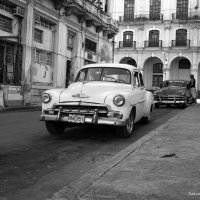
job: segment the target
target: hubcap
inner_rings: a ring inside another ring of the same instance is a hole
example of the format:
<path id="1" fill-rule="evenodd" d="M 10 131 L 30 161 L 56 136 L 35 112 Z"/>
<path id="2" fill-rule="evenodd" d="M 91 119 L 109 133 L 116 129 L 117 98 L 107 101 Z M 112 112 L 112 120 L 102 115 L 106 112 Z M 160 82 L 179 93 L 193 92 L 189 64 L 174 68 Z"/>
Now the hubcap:
<path id="1" fill-rule="evenodd" d="M 126 126 L 127 128 L 127 130 L 130 134 L 132 131 L 134 123 L 133 120 L 133 115 L 134 114 L 130 113 L 128 121 Z"/>

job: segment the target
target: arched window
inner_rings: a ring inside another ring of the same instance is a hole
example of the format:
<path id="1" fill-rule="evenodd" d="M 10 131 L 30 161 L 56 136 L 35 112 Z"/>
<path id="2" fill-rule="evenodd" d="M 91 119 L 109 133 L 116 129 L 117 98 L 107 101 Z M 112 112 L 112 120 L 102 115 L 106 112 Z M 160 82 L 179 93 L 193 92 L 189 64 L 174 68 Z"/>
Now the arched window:
<path id="1" fill-rule="evenodd" d="M 153 30 L 149 31 L 149 47 L 159 47 L 159 31 L 157 30 Z"/>
<path id="2" fill-rule="evenodd" d="M 187 30 L 185 29 L 178 29 L 176 32 L 176 46 L 187 46 Z"/>
<path id="3" fill-rule="evenodd" d="M 133 47 L 133 32 L 131 31 L 125 31 L 123 35 L 123 47 Z"/>

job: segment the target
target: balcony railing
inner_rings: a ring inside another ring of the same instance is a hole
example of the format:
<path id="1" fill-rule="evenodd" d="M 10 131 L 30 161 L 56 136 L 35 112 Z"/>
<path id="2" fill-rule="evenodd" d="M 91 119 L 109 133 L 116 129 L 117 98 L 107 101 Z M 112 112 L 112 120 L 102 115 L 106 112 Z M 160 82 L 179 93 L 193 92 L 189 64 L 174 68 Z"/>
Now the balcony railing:
<path id="1" fill-rule="evenodd" d="M 119 48 L 131 48 L 135 49 L 136 47 L 136 41 L 119 41 Z"/>
<path id="2" fill-rule="evenodd" d="M 172 40 L 172 47 L 190 47 L 190 40 Z"/>
<path id="3" fill-rule="evenodd" d="M 149 13 L 147 14 L 131 15 L 126 15 L 126 14 L 123 16 L 119 16 L 119 21 L 122 22 L 139 22 L 149 20 L 155 21 L 156 20 L 163 20 L 163 14 L 159 13 Z"/>
<path id="4" fill-rule="evenodd" d="M 114 31 L 114 32 L 118 31 L 117 28 L 115 28 L 117 25 L 116 21 L 112 20 L 110 15 L 103 11 L 96 1 L 84 0 L 70 0 L 66 1 L 58 0 L 54 0 L 56 5 L 59 4 L 65 7 L 65 14 L 67 15 L 71 15 L 71 13 L 73 13 L 79 16 L 80 16 L 80 21 L 87 20 L 93 21 L 96 26 L 103 26 L 108 28 L 111 27 Z"/>
<path id="5" fill-rule="evenodd" d="M 200 20 L 200 12 L 178 12 L 176 13 L 172 13 L 172 20 Z"/>
<path id="6" fill-rule="evenodd" d="M 149 40 L 147 41 L 145 41 L 144 44 L 145 47 L 162 47 L 162 40 L 153 41 Z"/>

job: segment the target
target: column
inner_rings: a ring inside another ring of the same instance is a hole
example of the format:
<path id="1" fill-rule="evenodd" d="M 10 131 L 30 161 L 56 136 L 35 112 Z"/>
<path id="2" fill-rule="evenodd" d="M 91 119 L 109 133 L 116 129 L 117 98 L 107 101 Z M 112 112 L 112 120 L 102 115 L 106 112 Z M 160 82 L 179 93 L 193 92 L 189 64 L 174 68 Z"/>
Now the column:
<path id="1" fill-rule="evenodd" d="M 164 76 L 163 80 L 166 81 L 164 80 L 169 80 L 170 78 L 170 70 L 171 69 L 167 68 L 163 71 L 166 71 L 164 72 Z"/>
<path id="2" fill-rule="evenodd" d="M 197 48 L 198 46 L 198 29 L 199 28 L 195 27 L 193 29 L 192 41 L 189 42 L 193 42 L 192 46 Z"/>
<path id="3" fill-rule="evenodd" d="M 34 55 L 32 53 L 33 51 L 32 47 L 33 39 L 34 18 L 34 10 L 33 5 L 34 7 L 34 1 L 28 1 L 27 6 L 26 13 L 24 21 L 25 25 L 24 26 L 24 31 L 23 29 L 24 36 L 22 40 L 23 45 L 24 43 L 23 56 L 23 61 L 22 76 L 23 86 L 24 104 L 27 105 L 31 104 L 31 72 L 32 60 L 34 59 Z M 32 54 L 33 55 L 33 59 L 32 56 Z"/>
<path id="4" fill-rule="evenodd" d="M 163 46 L 166 47 L 170 47 L 171 46 L 170 43 L 170 28 L 171 27 L 167 26 L 165 28 L 165 43 L 163 40 L 164 44 Z"/>
<path id="5" fill-rule="evenodd" d="M 67 58 L 66 54 L 67 48 L 67 28 L 65 24 L 61 21 L 59 21 L 57 25 L 57 29 L 55 35 L 55 42 L 54 46 L 55 50 L 54 59 L 54 86 L 59 88 L 60 87 L 65 87 L 66 73 L 66 66 Z"/>
<path id="6" fill-rule="evenodd" d="M 138 47 L 143 47 L 144 45 L 144 41 L 143 32 L 144 28 L 143 27 L 139 27 L 141 28 L 138 28 Z M 136 43 L 136 45 L 137 45 L 137 44 Z"/>

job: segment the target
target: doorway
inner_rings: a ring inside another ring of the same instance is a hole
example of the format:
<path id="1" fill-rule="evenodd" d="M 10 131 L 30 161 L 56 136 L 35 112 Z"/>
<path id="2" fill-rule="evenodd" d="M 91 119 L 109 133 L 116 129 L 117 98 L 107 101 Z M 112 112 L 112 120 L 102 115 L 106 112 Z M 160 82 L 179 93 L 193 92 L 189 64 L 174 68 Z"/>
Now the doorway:
<path id="1" fill-rule="evenodd" d="M 70 78 L 71 64 L 71 60 L 67 60 L 66 73 L 66 88 L 69 86 L 70 82 Z"/>

